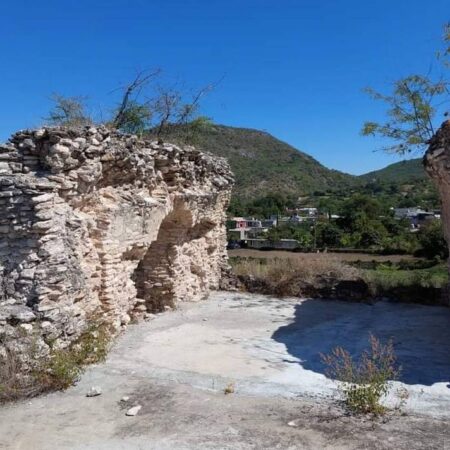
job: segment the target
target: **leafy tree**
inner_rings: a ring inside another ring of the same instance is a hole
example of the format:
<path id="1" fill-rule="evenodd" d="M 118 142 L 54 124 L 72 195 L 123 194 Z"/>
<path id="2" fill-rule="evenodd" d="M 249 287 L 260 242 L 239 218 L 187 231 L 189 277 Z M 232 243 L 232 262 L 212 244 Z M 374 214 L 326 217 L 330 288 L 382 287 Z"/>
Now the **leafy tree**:
<path id="1" fill-rule="evenodd" d="M 385 123 L 367 122 L 363 125 L 362 134 L 370 136 L 379 136 L 393 141 L 394 143 L 383 148 L 386 151 L 402 154 L 408 153 L 414 150 L 424 151 L 429 140 L 435 134 L 435 127 L 434 123 L 438 110 L 449 101 L 449 83 L 445 78 L 433 79 L 428 75 L 413 74 L 395 81 L 392 88 L 392 94 L 386 95 L 378 92 L 371 88 L 366 88 L 366 92 L 376 100 L 380 100 L 386 103 L 388 119 Z M 444 28 L 444 50 L 439 56 L 443 63 L 444 70 L 450 66 L 450 25 L 446 24 Z"/>
<path id="2" fill-rule="evenodd" d="M 152 112 L 147 104 L 140 104 L 134 100 L 129 102 L 123 112 L 122 110 L 120 123 L 117 128 L 126 133 L 135 134 L 142 134 L 150 125 L 152 116 Z"/>
<path id="3" fill-rule="evenodd" d="M 361 231 L 361 238 L 359 244 L 360 247 L 364 248 L 377 247 L 382 247 L 383 239 L 388 236 L 386 230 L 380 222 L 374 221 L 370 221 Z"/>
<path id="4" fill-rule="evenodd" d="M 131 82 L 122 88 L 123 92 L 121 100 L 110 123 L 112 127 L 126 132 L 135 130 L 142 131 L 145 127 L 152 116 L 152 113 L 148 102 L 144 103 L 139 103 L 138 98 L 145 87 L 155 78 L 161 73 L 160 69 L 156 69 L 151 71 L 145 71 L 139 72 Z"/>
<path id="5" fill-rule="evenodd" d="M 330 219 L 332 214 L 336 214 L 339 210 L 341 205 L 340 204 L 339 200 L 336 199 L 336 194 L 331 198 L 320 198 L 320 199 L 317 206 L 320 213 L 325 214 Z"/>
<path id="6" fill-rule="evenodd" d="M 55 103 L 49 114 L 49 116 L 45 119 L 49 124 L 58 126 L 79 127 L 89 125 L 93 122 L 92 121 L 86 112 L 85 102 L 85 98 L 81 97 L 66 97 L 56 93 L 51 96 L 51 100 Z"/>
<path id="7" fill-rule="evenodd" d="M 385 151 L 403 154 L 408 153 L 416 149 L 423 150 L 435 132 L 434 122 L 438 106 L 436 100 L 441 101 L 443 97 L 448 96 L 448 84 L 444 81 L 432 81 L 428 77 L 419 75 L 411 75 L 394 82 L 392 95 L 384 95 L 370 88 L 365 89 L 375 100 L 383 100 L 388 106 L 388 112 L 389 120 L 382 124 L 375 122 L 365 122 L 362 131 L 362 135 L 379 136 L 389 138 L 395 142 L 394 144 L 384 147 Z"/>
<path id="8" fill-rule="evenodd" d="M 432 220 L 420 229 L 417 235 L 420 247 L 418 255 L 432 259 L 436 257 L 439 257 L 443 259 L 448 257 L 448 248 L 443 235 L 441 220 Z"/>
<path id="9" fill-rule="evenodd" d="M 361 194 L 356 194 L 342 204 L 341 211 L 341 217 L 339 220 L 339 224 L 344 228 L 351 231 L 358 231 L 364 228 L 368 220 L 375 220 L 382 214 L 383 209 L 380 203 L 374 198 Z"/>
<path id="10" fill-rule="evenodd" d="M 244 216 L 248 213 L 247 212 L 246 206 L 244 202 L 240 197 L 234 195 L 231 197 L 230 204 L 228 210 L 228 214 L 231 216 L 239 217 Z"/>
<path id="11" fill-rule="evenodd" d="M 317 247 L 339 247 L 343 233 L 342 229 L 337 226 L 335 222 L 322 222 L 317 225 Z"/>
<path id="12" fill-rule="evenodd" d="M 247 205 L 248 214 L 256 217 L 265 218 L 275 214 L 284 214 L 289 201 L 285 196 L 279 193 L 275 193 L 262 197 L 258 198 Z"/>
<path id="13" fill-rule="evenodd" d="M 268 230 L 266 237 L 269 241 L 274 242 L 278 241 L 283 238 L 283 235 L 281 231 L 278 227 L 273 227 Z"/>
<path id="14" fill-rule="evenodd" d="M 157 95 L 151 103 L 151 108 L 154 114 L 156 120 L 151 132 L 160 140 L 171 132 L 174 128 L 179 137 L 192 141 L 194 136 L 205 127 L 211 124 L 211 119 L 198 115 L 201 99 L 214 89 L 214 85 L 210 84 L 190 94 L 174 88 L 166 88 L 159 86 L 157 90 Z"/>
<path id="15" fill-rule="evenodd" d="M 210 119 L 198 116 L 201 99 L 214 88 L 212 84 L 190 93 L 174 88 L 168 88 L 153 83 L 161 74 L 160 68 L 155 70 L 139 72 L 133 80 L 122 88 L 122 97 L 109 124 L 113 128 L 129 133 L 140 133 L 147 131 L 155 136 L 160 140 L 170 130 L 177 126 L 178 136 L 185 142 L 193 142 L 196 134 L 211 123 Z M 140 100 L 143 96 L 144 100 Z"/>

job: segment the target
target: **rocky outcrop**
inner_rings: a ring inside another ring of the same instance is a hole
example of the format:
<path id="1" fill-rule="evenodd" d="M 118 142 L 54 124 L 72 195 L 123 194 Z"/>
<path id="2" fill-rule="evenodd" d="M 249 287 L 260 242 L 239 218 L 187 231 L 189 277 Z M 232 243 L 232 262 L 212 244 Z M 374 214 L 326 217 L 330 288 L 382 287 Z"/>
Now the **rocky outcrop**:
<path id="1" fill-rule="evenodd" d="M 439 192 L 441 200 L 441 214 L 444 236 L 450 247 L 450 120 L 446 120 L 430 141 L 429 147 L 424 157 L 424 163 L 426 171 L 434 181 Z M 447 287 L 446 297 L 446 301 L 450 306 L 450 291 Z"/>
<path id="2" fill-rule="evenodd" d="M 202 153 L 191 147 L 180 148 L 169 144 L 160 144 L 128 135 L 122 135 L 103 127 L 76 130 L 61 128 L 45 128 L 33 131 L 21 131 L 12 136 L 7 144 L 0 145 L 0 347 L 17 346 L 33 337 L 35 344 L 45 352 L 48 343 L 63 347 L 76 339 L 94 318 L 100 318 L 118 329 L 134 317 L 172 307 L 182 301 L 196 301 L 206 296 L 209 290 L 218 287 L 222 268 L 226 266 L 225 235 L 224 220 L 232 184 L 232 177 L 227 163 L 222 159 Z"/>

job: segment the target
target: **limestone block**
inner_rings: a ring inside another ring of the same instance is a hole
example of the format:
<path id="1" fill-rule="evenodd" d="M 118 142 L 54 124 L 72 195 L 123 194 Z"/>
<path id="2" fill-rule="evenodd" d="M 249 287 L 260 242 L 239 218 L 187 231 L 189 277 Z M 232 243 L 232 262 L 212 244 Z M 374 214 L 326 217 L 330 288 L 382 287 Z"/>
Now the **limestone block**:
<path id="1" fill-rule="evenodd" d="M 222 160 L 189 147 L 184 148 L 169 144 L 160 144 L 133 136 L 120 134 L 103 127 L 92 127 L 76 130 L 55 127 L 15 133 L 8 144 L 0 146 L 0 195 L 0 322 L 7 325 L 9 340 L 1 342 L 0 346 L 13 347 L 15 336 L 28 331 L 41 336 L 51 336 L 63 348 L 74 340 L 88 327 L 90 321 L 101 320 L 119 330 L 134 318 L 175 307 L 179 301 L 195 301 L 204 299 L 210 289 L 218 287 L 222 269 L 226 266 L 225 235 L 225 213 L 229 200 L 233 179 L 227 164 Z"/>

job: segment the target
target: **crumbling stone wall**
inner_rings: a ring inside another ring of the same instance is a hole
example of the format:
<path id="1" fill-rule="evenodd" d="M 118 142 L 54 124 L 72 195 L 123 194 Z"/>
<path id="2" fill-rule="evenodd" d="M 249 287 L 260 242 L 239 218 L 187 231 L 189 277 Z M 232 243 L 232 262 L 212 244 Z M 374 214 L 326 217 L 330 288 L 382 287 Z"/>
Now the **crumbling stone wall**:
<path id="1" fill-rule="evenodd" d="M 424 157 L 424 164 L 427 172 L 434 181 L 440 194 L 441 202 L 441 215 L 444 235 L 450 249 L 450 120 L 446 120 L 441 126 L 431 140 L 429 147 Z M 447 286 L 447 291 L 445 297 L 446 302 L 450 305 L 450 290 Z"/>
<path id="2" fill-rule="evenodd" d="M 204 154 L 191 147 L 180 148 L 169 144 L 160 144 L 128 135 L 122 135 L 105 128 L 88 127 L 83 129 L 45 128 L 33 131 L 21 131 L 12 136 L 7 144 L 0 145 L 0 347 L 22 345 L 32 335 L 43 352 L 50 340 L 55 345 L 66 346 L 83 332 L 92 317 L 100 317 L 113 325 L 115 329 L 127 324 L 133 317 L 175 306 L 177 302 L 198 300 L 207 295 L 209 289 L 218 287 L 221 271 L 226 265 L 225 211 L 228 204 L 233 178 L 226 162 L 219 158 Z"/>

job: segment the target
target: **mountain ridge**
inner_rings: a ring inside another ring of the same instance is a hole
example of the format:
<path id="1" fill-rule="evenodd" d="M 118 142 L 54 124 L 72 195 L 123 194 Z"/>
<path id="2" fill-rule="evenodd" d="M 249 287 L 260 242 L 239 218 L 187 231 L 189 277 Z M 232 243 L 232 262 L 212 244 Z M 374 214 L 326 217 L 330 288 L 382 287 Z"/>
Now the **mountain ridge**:
<path id="1" fill-rule="evenodd" d="M 402 183 L 427 178 L 424 170 L 419 163 L 420 159 L 410 160 L 389 165 L 382 169 L 357 176 L 328 168 L 310 155 L 275 137 L 268 132 L 255 129 L 214 124 L 196 131 L 194 145 L 201 150 L 223 157 L 227 159 L 235 175 L 236 183 L 234 190 L 234 195 L 241 198 L 259 197 L 275 192 L 287 195 L 310 195 L 316 192 L 329 192 L 338 190 L 355 189 L 368 183 L 376 181 L 383 183 Z M 165 138 L 180 140 L 179 130 L 172 130 Z M 410 178 L 407 171 L 411 171 Z M 401 171 L 401 178 L 397 175 Z"/>

